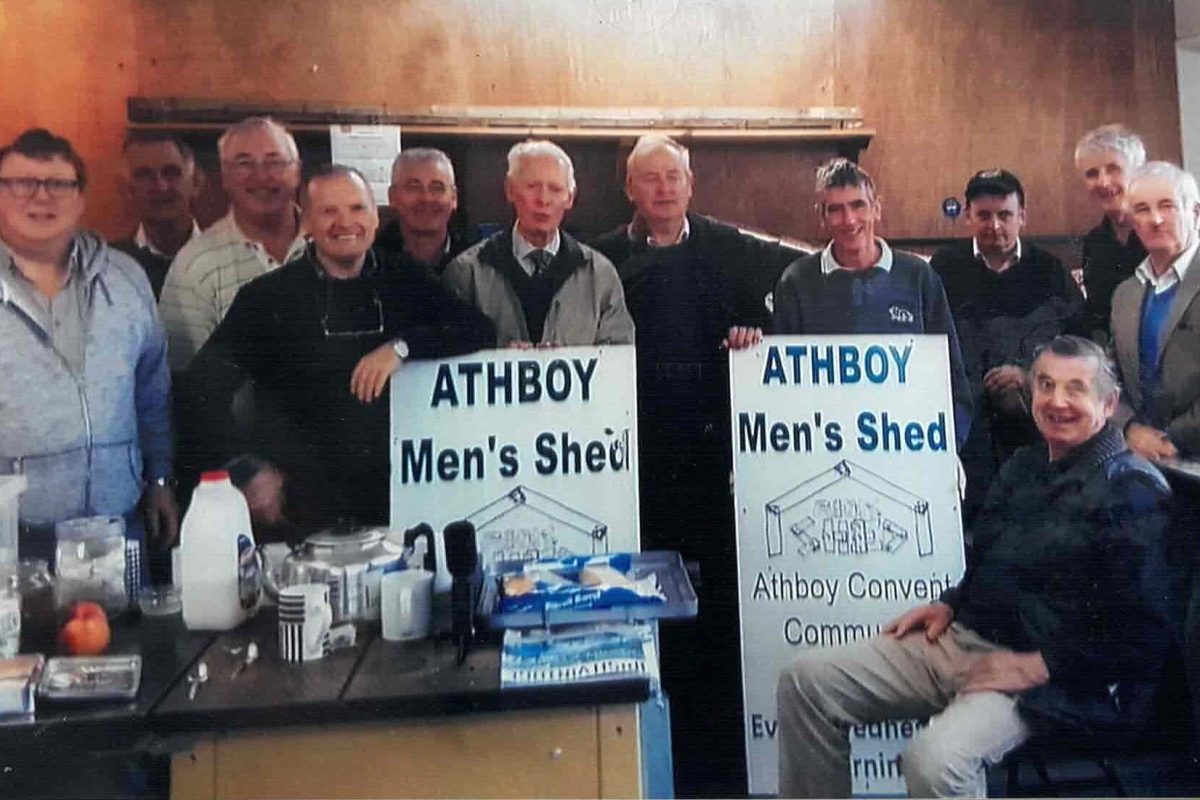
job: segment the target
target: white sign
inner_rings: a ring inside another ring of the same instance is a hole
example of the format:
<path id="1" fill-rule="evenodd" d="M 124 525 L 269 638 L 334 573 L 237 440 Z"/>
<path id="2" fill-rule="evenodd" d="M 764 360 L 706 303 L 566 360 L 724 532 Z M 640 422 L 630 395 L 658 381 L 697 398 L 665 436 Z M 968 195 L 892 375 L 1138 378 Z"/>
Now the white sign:
<path id="1" fill-rule="evenodd" d="M 945 336 L 848 335 L 766 338 L 758 349 L 731 354 L 732 412 L 746 736 L 750 795 L 777 792 L 777 728 L 775 690 L 780 669 L 805 650 L 869 638 L 900 612 L 935 599 L 962 576 L 964 555 L 956 475 L 955 435 Z M 851 769 L 856 795 L 903 795 L 906 791 L 896 758 L 921 722 L 899 721 L 853 730 Z"/>
<path id="2" fill-rule="evenodd" d="M 353 167 L 363 173 L 372 189 L 377 205 L 388 206 L 388 189 L 390 185 L 392 165 L 401 148 L 400 126 L 391 125 L 330 125 L 331 157 L 333 163 Z"/>
<path id="3" fill-rule="evenodd" d="M 392 379 L 391 527 L 406 528 L 427 521 L 437 533 L 438 589 L 450 587 L 440 533 L 450 521 L 465 519 L 474 523 L 481 562 L 485 570 L 496 561 L 577 554 L 638 551 L 639 547 L 637 474 L 636 372 L 633 346 L 486 351 L 449 360 L 406 363 Z"/>

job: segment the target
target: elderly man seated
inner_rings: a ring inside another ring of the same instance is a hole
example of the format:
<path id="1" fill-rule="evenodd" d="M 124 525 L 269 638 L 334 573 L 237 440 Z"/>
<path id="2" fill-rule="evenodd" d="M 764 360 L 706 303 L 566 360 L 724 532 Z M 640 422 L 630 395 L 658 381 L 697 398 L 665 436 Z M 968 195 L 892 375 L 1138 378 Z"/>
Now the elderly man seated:
<path id="1" fill-rule="evenodd" d="M 1170 493 L 1161 473 L 1127 448 L 1110 421 L 1120 394 L 1112 366 L 1098 345 L 1078 337 L 1059 336 L 1040 349 L 1030 369 L 1033 417 L 1045 443 L 1019 450 L 1003 467 L 973 527 L 976 554 L 962 581 L 931 604 L 917 607 L 887 625 L 880 636 L 842 647 L 810 650 L 783 670 L 778 687 L 781 796 L 848 797 L 850 790 L 848 727 L 896 718 L 931 717 L 900 758 L 910 796 L 984 796 L 985 769 L 1034 733 L 1076 729 L 1115 735 L 1137 729 L 1159 679 L 1170 640 L 1169 572 L 1164 555 Z"/>

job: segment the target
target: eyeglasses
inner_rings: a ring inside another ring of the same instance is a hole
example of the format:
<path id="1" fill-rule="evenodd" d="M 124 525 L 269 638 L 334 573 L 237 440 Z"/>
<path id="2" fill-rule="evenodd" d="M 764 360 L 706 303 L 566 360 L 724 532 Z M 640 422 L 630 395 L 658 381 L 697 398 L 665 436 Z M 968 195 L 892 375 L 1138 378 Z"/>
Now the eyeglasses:
<path id="1" fill-rule="evenodd" d="M 41 179 L 29 177 L 17 177 L 15 178 L 0 178 L 0 186 L 17 198 L 26 199 L 32 198 L 37 192 L 39 188 L 43 188 L 50 197 L 58 199 L 72 197 L 80 191 L 80 184 L 78 180 L 70 180 L 58 178 Z"/>
<path id="2" fill-rule="evenodd" d="M 183 166 L 174 164 L 168 164 L 157 169 L 150 167 L 140 167 L 132 171 L 131 178 L 134 183 L 153 185 L 159 178 L 168 183 L 175 183 L 181 180 L 184 174 Z"/>
<path id="3" fill-rule="evenodd" d="M 245 179 L 251 177 L 260 169 L 269 177 L 273 179 L 281 178 L 289 167 L 296 163 L 296 159 L 284 159 L 270 158 L 260 161 L 249 158 L 241 158 L 231 161 L 224 161 L 223 163 L 233 176 L 240 179 Z"/>
<path id="4" fill-rule="evenodd" d="M 344 298 L 339 302 L 334 302 L 332 295 L 335 282 L 326 278 L 325 306 L 320 318 L 323 331 L 326 338 L 343 338 L 365 336 L 376 336 L 384 332 L 384 320 L 381 301 L 376 291 L 372 288 L 369 296 L 361 296 L 357 298 Z"/>

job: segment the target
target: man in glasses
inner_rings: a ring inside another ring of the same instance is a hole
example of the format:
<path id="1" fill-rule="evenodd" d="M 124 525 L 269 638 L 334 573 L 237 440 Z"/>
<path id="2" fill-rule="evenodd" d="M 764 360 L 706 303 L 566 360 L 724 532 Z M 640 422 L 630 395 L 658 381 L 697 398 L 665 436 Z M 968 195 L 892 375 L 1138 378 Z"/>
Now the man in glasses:
<path id="1" fill-rule="evenodd" d="M 491 323 L 421 271 L 395 269 L 382 262 L 372 247 L 379 220 L 370 187 L 358 171 L 337 164 L 320 167 L 305 181 L 300 194 L 303 222 L 313 241 L 296 259 L 246 285 L 185 376 L 188 415 L 207 448 L 201 466 L 216 466 L 233 454 L 249 452 L 273 466 L 246 474 L 243 487 L 257 523 L 315 528 L 342 520 L 368 524 L 387 524 L 389 495 L 388 404 L 382 397 L 389 378 L 406 359 L 450 356 L 492 346 L 495 337 Z M 230 397 L 247 377 L 254 383 L 256 416 L 251 439 L 239 439 L 229 419 Z M 284 481 L 288 487 L 286 505 L 278 490 Z"/>
<path id="2" fill-rule="evenodd" d="M 160 301 L 162 319 L 168 335 L 170 364 L 173 372 L 184 370 L 227 312 L 240 286 L 300 255 L 305 245 L 295 198 L 302 168 L 295 139 L 278 123 L 266 117 L 249 117 L 228 128 L 218 141 L 222 185 L 232 202 L 229 213 L 179 251 L 166 277 Z"/>
<path id="3" fill-rule="evenodd" d="M 23 557 L 47 558 L 53 550 L 55 522 L 93 515 L 122 516 L 129 538 L 142 539 L 145 530 L 166 546 L 175 540 L 179 520 L 172 487 L 170 387 L 165 340 L 147 278 L 137 264 L 90 233 L 79 230 L 87 178 L 85 164 L 67 140 L 39 128 L 25 132 L 0 151 L 0 375 L 0 473 L 24 473 L 29 484 L 20 501 L 20 550 Z"/>
<path id="4" fill-rule="evenodd" d="M 410 148 L 402 151 L 393 162 L 391 184 L 389 188 L 389 204 L 397 218 L 381 230 L 375 246 L 401 269 L 420 269 L 439 279 L 448 262 L 464 250 L 471 243 L 450 231 L 450 220 L 457 208 L 457 193 L 453 164 L 443 151 L 433 148 Z"/>
<path id="5" fill-rule="evenodd" d="M 160 295 L 167 271 L 173 258 L 186 243 L 201 233 L 192 212 L 192 203 L 203 185 L 203 172 L 197 172 L 193 150 L 174 134 L 163 131 L 135 131 L 126 139 L 123 150 L 125 165 L 124 188 L 137 218 L 138 227 L 131 237 L 114 242 L 113 246 L 132 256 L 146 271 L 156 298 Z"/>

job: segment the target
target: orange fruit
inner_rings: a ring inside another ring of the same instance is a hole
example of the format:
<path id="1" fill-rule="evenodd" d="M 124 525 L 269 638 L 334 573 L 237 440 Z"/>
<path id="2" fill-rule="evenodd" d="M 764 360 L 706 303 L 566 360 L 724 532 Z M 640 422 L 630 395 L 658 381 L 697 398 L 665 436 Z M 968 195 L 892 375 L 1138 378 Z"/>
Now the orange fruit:
<path id="1" fill-rule="evenodd" d="M 70 655 L 97 655 L 104 652 L 111 640 L 111 632 L 107 617 L 102 607 L 95 603 L 87 602 L 79 602 L 72 607 L 70 616 L 60 631 L 58 638 L 59 650 Z"/>

